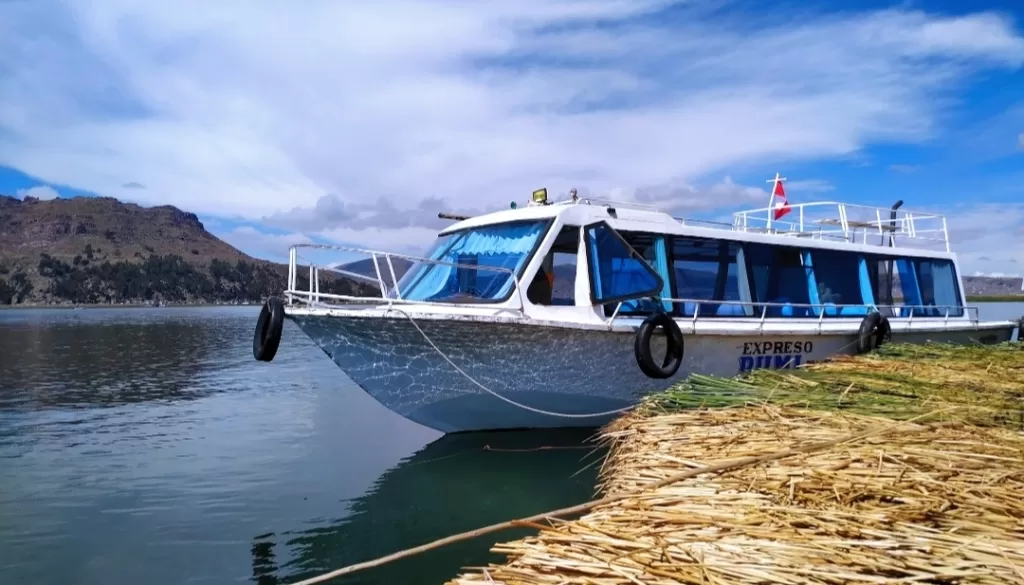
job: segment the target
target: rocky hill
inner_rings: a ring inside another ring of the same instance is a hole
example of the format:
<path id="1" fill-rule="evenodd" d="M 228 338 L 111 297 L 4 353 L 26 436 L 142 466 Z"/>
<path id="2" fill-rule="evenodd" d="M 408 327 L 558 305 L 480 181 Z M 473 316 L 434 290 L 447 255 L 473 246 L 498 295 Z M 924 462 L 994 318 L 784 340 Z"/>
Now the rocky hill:
<path id="1" fill-rule="evenodd" d="M 195 215 L 170 206 L 147 208 L 109 198 L 81 197 L 43 201 L 29 197 L 23 200 L 0 195 L 0 304 L 56 304 L 169 302 L 174 303 L 227 303 L 256 302 L 285 290 L 287 266 L 252 258 L 208 232 Z M 340 277 L 321 282 L 321 291 L 345 294 L 368 290 L 364 284 Z"/>
<path id="2" fill-rule="evenodd" d="M 1022 290 L 1023 279 L 1019 277 L 994 277 L 968 276 L 964 278 L 964 287 L 967 295 L 980 297 L 989 296 L 1024 296 L 1024 290 Z"/>

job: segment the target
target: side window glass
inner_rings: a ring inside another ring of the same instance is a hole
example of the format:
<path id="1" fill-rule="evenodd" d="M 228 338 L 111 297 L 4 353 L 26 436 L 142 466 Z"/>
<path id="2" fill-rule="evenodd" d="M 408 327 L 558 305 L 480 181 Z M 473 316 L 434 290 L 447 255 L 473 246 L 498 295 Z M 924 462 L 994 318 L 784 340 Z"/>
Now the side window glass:
<path id="1" fill-rule="evenodd" d="M 813 314 L 810 308 L 812 291 L 817 297 L 817 289 L 811 267 L 809 254 L 796 247 L 759 244 L 747 244 L 747 250 L 753 283 L 753 288 L 757 301 L 765 303 L 766 315 L 770 317 L 808 317 Z M 758 307 L 757 311 L 759 315 L 763 308 Z"/>
<path id="2" fill-rule="evenodd" d="M 914 313 L 928 316 L 945 316 L 948 310 L 950 316 L 959 316 L 963 314 L 957 279 L 952 261 L 937 259 L 917 259 L 912 262 L 916 269 L 916 275 L 919 286 L 919 292 L 920 304 L 925 306 Z"/>
<path id="3" fill-rule="evenodd" d="M 681 309 L 683 316 L 693 316 L 696 310 L 703 316 L 750 316 L 751 310 L 747 304 L 696 302 L 701 301 L 743 301 L 745 295 L 741 292 L 740 275 L 741 269 L 740 243 L 685 237 L 673 237 L 673 265 L 675 280 L 675 298 L 686 299 Z"/>
<path id="4" fill-rule="evenodd" d="M 664 300 L 673 296 L 670 284 L 671 280 L 668 251 L 667 239 L 664 235 L 640 232 L 617 232 L 631 248 L 639 254 L 656 272 L 664 284 L 659 294 Z M 619 312 L 623 314 L 649 314 L 655 312 L 658 308 L 652 298 L 643 298 L 623 302 Z M 662 300 L 662 310 L 669 312 L 673 311 L 672 302 Z M 611 314 L 615 308 L 609 304 L 606 308 L 606 313 Z"/>
<path id="5" fill-rule="evenodd" d="M 542 260 L 539 268 L 527 290 L 527 295 L 530 302 L 540 305 L 575 305 L 576 270 L 580 233 L 580 226 L 563 226 L 551 248 Z"/>
<path id="6" fill-rule="evenodd" d="M 662 292 L 664 281 L 636 251 L 631 248 L 623 238 L 604 222 L 586 227 L 586 232 L 592 292 L 595 303 L 608 303 L 658 295 Z"/>

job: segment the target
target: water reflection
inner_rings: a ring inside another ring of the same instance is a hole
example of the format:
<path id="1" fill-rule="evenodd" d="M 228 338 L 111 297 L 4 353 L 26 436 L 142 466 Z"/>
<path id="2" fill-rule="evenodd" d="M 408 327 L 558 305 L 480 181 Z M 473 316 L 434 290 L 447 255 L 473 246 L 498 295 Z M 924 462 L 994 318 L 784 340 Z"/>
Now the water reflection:
<path id="1" fill-rule="evenodd" d="M 51 319 L 42 323 L 18 322 L 0 324 L 0 370 L 4 371 L 0 384 L 0 410 L 33 410 L 43 408 L 89 408 L 145 402 L 197 398 L 231 380 L 224 376 L 224 369 L 242 363 L 245 346 L 238 343 L 244 321 L 235 316 L 207 316 L 201 320 L 174 314 L 135 320 L 129 323 L 84 321 L 69 315 L 63 320 Z M 216 375 L 217 385 L 203 383 L 205 377 Z"/>
<path id="2" fill-rule="evenodd" d="M 214 391 L 233 390 L 232 382 L 240 382 L 243 376 L 230 376 L 233 367 L 242 375 L 249 347 L 239 341 L 250 337 L 255 320 L 240 319 L 239 310 L 213 311 L 199 314 L 186 310 L 149 311 L 128 309 L 119 311 L 48 311 L 33 319 L 35 312 L 5 311 L 0 320 L 0 410 L 31 410 L 43 408 L 86 408 L 127 404 L 159 400 L 177 400 L 204 396 Z M 209 379 L 216 378 L 216 384 L 204 383 Z"/>
<path id="3" fill-rule="evenodd" d="M 107 585 L 155 585 L 248 583 L 252 575 L 253 534 L 306 528 L 307 519 L 343 517 L 351 499 L 363 494 L 381 473 L 437 435 L 390 412 L 360 390 L 292 323 L 286 323 L 285 340 L 272 364 L 252 360 L 251 340 L 258 307 L 0 311 L 0 583 Z M 28 347 L 40 340 L 37 355 Z"/>
<path id="4" fill-rule="evenodd" d="M 258 585 L 282 585 L 474 528 L 584 502 L 593 496 L 598 467 L 605 452 L 587 440 L 595 434 L 593 429 L 453 434 L 435 441 L 381 476 L 366 494 L 353 500 L 346 518 L 316 521 L 306 530 L 256 536 L 252 545 L 252 581 Z M 463 567 L 501 560 L 487 551 L 497 541 L 521 537 L 531 531 L 518 529 L 459 543 L 346 577 L 337 582 L 350 584 L 441 583 L 452 577 Z"/>

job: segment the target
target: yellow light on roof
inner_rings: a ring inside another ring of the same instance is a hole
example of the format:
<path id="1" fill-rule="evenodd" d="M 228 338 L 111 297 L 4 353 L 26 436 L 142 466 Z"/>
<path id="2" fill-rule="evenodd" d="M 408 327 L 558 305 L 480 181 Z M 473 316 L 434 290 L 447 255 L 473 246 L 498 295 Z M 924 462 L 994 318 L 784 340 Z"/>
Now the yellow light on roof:
<path id="1" fill-rule="evenodd" d="M 532 199 L 534 203 L 545 204 L 547 203 L 547 192 L 546 188 L 541 188 L 543 189 L 534 190 L 532 194 Z"/>

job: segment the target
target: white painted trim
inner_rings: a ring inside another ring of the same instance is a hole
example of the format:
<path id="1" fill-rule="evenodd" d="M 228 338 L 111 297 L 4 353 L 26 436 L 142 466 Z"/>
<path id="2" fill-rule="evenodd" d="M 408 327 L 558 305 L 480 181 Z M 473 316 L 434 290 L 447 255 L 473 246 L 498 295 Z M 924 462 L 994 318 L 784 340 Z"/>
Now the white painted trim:
<path id="1" fill-rule="evenodd" d="M 631 333 L 643 322 L 643 317 L 618 317 L 611 328 L 604 323 L 523 317 L 506 311 L 444 311 L 406 305 L 400 307 L 400 312 L 383 305 L 377 306 L 336 308 L 295 306 L 285 308 L 289 317 L 301 316 L 350 319 L 404 319 L 411 317 L 419 321 L 454 321 L 507 324 L 580 330 L 609 331 Z M 861 323 L 861 318 L 787 318 L 765 319 L 762 326 L 760 318 L 708 318 L 697 320 L 687 317 L 673 318 L 684 334 L 707 335 L 748 336 L 805 335 L 809 336 L 847 334 L 857 334 Z M 918 333 L 1001 329 L 1017 327 L 1015 321 L 975 321 L 963 318 L 918 317 L 914 318 L 889 318 L 892 333 Z M 567 310 L 575 307 L 559 307 Z"/>

